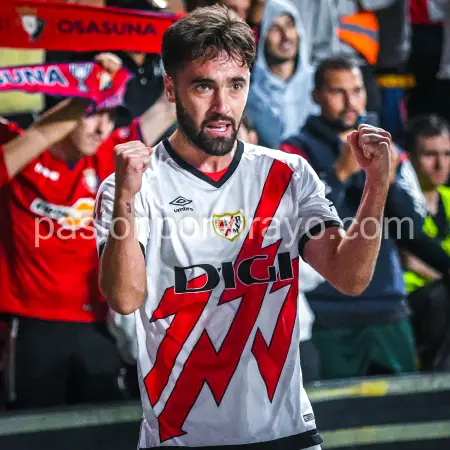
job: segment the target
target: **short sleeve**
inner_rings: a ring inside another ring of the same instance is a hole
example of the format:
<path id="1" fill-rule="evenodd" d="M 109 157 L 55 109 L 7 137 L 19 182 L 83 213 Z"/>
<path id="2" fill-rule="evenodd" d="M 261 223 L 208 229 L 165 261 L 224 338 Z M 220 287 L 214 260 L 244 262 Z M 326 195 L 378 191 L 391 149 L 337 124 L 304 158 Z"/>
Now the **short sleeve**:
<path id="1" fill-rule="evenodd" d="M 113 218 L 115 191 L 115 175 L 111 174 L 101 185 L 98 191 L 95 204 L 94 227 L 98 255 L 101 256 L 110 233 L 113 220 L 121 220 Z M 142 200 L 142 195 L 140 191 L 136 196 L 135 203 L 135 216 L 136 236 L 140 244 L 142 250 L 145 256 L 145 251 L 148 242 L 150 230 L 149 216 L 145 211 L 145 207 Z"/>
<path id="2" fill-rule="evenodd" d="M 344 227 L 334 205 L 325 195 L 325 186 L 308 162 L 302 158 L 302 163 L 298 170 L 294 172 L 294 180 L 297 185 L 296 187 L 299 215 L 299 253 L 303 258 L 303 250 L 308 240 L 322 233 L 326 228 L 333 227 Z"/>

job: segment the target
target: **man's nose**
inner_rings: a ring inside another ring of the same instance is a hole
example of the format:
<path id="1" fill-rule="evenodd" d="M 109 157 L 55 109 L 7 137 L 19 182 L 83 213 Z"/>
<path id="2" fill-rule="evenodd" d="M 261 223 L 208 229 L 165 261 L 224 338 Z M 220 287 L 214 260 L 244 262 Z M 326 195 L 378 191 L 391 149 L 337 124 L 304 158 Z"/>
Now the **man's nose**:
<path id="1" fill-rule="evenodd" d="M 109 133 L 111 129 L 112 120 L 111 119 L 110 114 L 105 112 L 105 113 L 100 114 L 99 119 L 97 124 L 97 128 L 96 132 L 103 137 L 106 137 Z"/>
<path id="2" fill-rule="evenodd" d="M 227 115 L 230 111 L 230 109 L 228 103 L 228 96 L 226 90 L 227 89 L 218 89 L 215 93 L 214 98 L 214 102 L 211 109 L 216 113 L 223 115 Z"/>
<path id="3" fill-rule="evenodd" d="M 444 155 L 440 155 L 436 158 L 435 169 L 437 170 L 441 170 L 444 166 L 444 160 L 445 156 Z"/>

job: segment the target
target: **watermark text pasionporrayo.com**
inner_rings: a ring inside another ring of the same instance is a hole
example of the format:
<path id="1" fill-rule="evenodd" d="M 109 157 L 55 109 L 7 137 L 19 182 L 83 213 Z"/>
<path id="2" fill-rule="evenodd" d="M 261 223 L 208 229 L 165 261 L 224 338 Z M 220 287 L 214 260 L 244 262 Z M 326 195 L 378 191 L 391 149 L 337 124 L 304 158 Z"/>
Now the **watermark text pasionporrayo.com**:
<path id="1" fill-rule="evenodd" d="M 128 238 L 131 232 L 136 237 L 141 234 L 145 235 L 150 228 L 160 240 L 183 239 L 192 239 L 206 241 L 212 237 L 215 233 L 211 218 L 199 220 L 193 217 L 186 216 L 176 221 L 171 217 L 158 218 L 151 220 L 147 218 L 135 218 L 135 228 L 131 227 L 130 222 L 124 218 L 115 218 L 108 224 L 103 224 L 113 238 L 119 240 Z M 278 240 L 284 237 L 288 246 L 295 245 L 299 238 L 305 235 L 310 239 L 319 239 L 323 237 L 327 229 L 322 219 L 312 217 L 305 219 L 301 218 L 296 221 L 275 217 L 262 219 L 258 218 L 247 220 L 241 230 L 231 223 L 225 223 L 224 228 L 230 227 L 228 231 L 239 235 L 240 239 L 252 239 L 257 238 L 263 234 L 266 240 Z M 413 218 L 384 218 L 381 222 L 375 218 L 368 217 L 362 220 L 354 233 L 347 233 L 347 238 L 352 240 L 361 237 L 368 240 L 378 238 L 381 232 L 383 238 L 390 237 L 396 239 L 413 239 L 415 227 Z M 34 243 L 37 248 L 44 242 L 54 237 L 64 241 L 78 239 L 89 241 L 96 238 L 93 220 L 87 220 L 83 226 L 72 227 L 62 226 L 52 219 L 47 217 L 35 218 Z M 342 218 L 343 229 L 348 231 L 355 220 L 353 217 Z"/>

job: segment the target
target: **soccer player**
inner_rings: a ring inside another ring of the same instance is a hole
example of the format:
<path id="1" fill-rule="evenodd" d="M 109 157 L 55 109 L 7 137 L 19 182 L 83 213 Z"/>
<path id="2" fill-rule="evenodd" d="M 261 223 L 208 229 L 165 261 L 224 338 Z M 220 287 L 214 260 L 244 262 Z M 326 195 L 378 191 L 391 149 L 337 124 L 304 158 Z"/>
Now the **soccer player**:
<path id="1" fill-rule="evenodd" d="M 166 73 L 164 80 L 167 98 L 176 105 L 178 130 L 151 150 L 139 141 L 115 146 L 115 174 L 103 181 L 97 196 L 95 227 L 100 260 L 100 285 L 111 308 L 121 314 L 135 314 L 138 340 L 138 357 L 143 415 L 139 444 L 141 449 L 163 446 L 206 447 L 224 445 L 243 446 L 256 449 L 319 449 L 322 439 L 318 433 L 312 408 L 302 385 L 299 352 L 300 333 L 297 315 L 299 255 L 338 289 L 351 296 L 362 293 L 370 281 L 380 245 L 380 226 L 389 184 L 390 168 L 390 134 L 378 128 L 363 125 L 349 136 L 350 143 L 367 177 L 365 192 L 355 221 L 346 234 L 332 204 L 324 196 L 324 185 L 305 160 L 299 156 L 248 144 L 235 139 L 247 99 L 252 64 L 256 53 L 252 30 L 242 21 L 233 19 L 222 6 L 195 9 L 173 25 L 164 33 L 162 55 Z"/>

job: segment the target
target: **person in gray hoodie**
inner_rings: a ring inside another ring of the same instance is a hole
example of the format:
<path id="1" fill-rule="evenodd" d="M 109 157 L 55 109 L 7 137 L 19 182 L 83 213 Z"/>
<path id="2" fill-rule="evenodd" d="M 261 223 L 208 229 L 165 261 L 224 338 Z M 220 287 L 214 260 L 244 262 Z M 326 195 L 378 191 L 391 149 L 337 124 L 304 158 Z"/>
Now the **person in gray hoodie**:
<path id="1" fill-rule="evenodd" d="M 313 69 L 309 61 L 308 45 L 298 11 L 289 0 L 269 0 L 266 4 L 261 25 L 257 56 L 253 70 L 247 106 L 247 114 L 252 121 L 259 137 L 259 145 L 277 149 L 284 138 L 298 131 L 304 123 L 309 114 L 318 113 L 318 106 L 313 102 L 311 95 L 313 80 Z"/>

